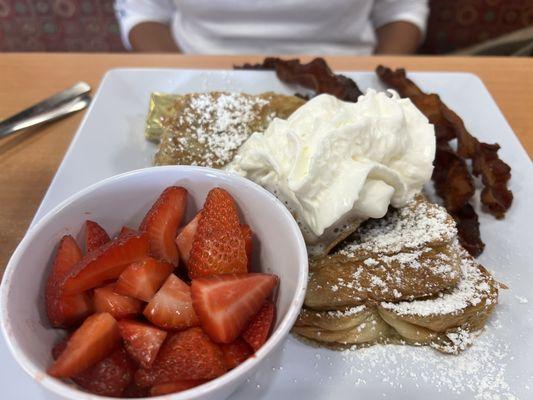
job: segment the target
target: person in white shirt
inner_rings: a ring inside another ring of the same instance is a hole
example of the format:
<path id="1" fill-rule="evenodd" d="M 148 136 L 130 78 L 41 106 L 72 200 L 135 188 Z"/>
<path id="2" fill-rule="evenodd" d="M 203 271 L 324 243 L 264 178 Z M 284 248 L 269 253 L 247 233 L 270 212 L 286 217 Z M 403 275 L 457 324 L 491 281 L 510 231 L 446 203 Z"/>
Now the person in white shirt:
<path id="1" fill-rule="evenodd" d="M 130 50 L 148 52 L 177 52 L 199 54 L 325 54 L 332 55 L 405 54 L 414 53 L 421 41 L 426 25 L 428 6 L 426 0 L 116 0 L 115 6 L 125 47 Z"/>

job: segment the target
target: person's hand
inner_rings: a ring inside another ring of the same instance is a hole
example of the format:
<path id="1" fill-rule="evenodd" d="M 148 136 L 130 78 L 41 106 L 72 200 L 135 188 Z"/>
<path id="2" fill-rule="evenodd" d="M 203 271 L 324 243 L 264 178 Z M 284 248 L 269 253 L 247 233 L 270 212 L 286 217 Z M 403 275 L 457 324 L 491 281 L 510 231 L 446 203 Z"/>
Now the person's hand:
<path id="1" fill-rule="evenodd" d="M 376 29 L 378 41 L 375 51 L 375 54 L 411 54 L 415 52 L 420 44 L 421 36 L 421 32 L 418 27 L 411 23 L 403 21 L 397 21 L 382 26 Z"/>
<path id="2" fill-rule="evenodd" d="M 168 25 L 156 22 L 143 22 L 133 27 L 129 34 L 129 39 L 133 50 L 140 52 L 156 52 L 161 53 L 174 52 L 180 52 L 179 48 L 172 37 L 170 29 Z"/>

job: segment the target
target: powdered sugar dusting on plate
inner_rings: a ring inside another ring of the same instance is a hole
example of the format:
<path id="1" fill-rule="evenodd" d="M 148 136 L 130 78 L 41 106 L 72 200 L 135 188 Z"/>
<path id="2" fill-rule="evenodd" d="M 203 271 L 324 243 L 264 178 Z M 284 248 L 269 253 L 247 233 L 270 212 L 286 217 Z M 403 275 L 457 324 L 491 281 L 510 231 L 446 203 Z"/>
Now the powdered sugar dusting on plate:
<path id="1" fill-rule="evenodd" d="M 385 384 L 394 388 L 400 388 L 411 380 L 416 387 L 427 386 L 432 386 L 439 391 L 446 390 L 455 394 L 478 400 L 493 399 L 516 399 L 505 379 L 506 361 L 509 356 L 509 345 L 497 338 L 491 326 L 477 338 L 472 346 L 465 352 L 455 356 L 443 356 L 428 348 L 396 345 L 377 345 L 367 348 L 346 350 L 342 352 L 342 359 L 348 369 L 344 376 L 356 386 L 366 384 L 365 376 L 374 376 Z M 411 368 L 414 364 L 418 368 Z"/>

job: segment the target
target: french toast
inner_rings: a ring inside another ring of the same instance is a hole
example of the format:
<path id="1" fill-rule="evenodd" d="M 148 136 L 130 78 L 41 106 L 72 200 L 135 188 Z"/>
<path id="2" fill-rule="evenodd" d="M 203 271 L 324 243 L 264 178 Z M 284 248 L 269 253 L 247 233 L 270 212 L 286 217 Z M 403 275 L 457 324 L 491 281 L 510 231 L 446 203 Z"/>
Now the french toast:
<path id="1" fill-rule="evenodd" d="M 311 274 L 304 306 L 293 329 L 294 334 L 314 343 L 337 349 L 379 343 L 397 343 L 430 346 L 444 353 L 456 354 L 470 345 L 473 339 L 483 328 L 497 302 L 499 285 L 486 270 L 473 259 L 458 243 L 454 224 L 444 209 L 420 196 L 404 208 L 390 211 L 383 219 L 366 222 L 358 232 L 338 247 L 332 255 L 311 260 Z M 427 235 L 419 235 L 423 230 Z"/>
<path id="2" fill-rule="evenodd" d="M 319 311 L 303 308 L 292 332 L 311 341 L 335 348 L 342 348 L 355 345 L 368 345 L 378 343 L 398 343 L 416 345 L 428 345 L 444 353 L 456 354 L 469 346 L 474 338 L 483 328 L 488 317 L 497 303 L 499 286 L 485 269 L 474 261 L 464 250 L 460 248 L 463 276 L 456 288 L 428 299 L 421 299 L 396 303 L 384 302 L 369 307 L 362 305 L 350 309 L 331 311 Z"/>
<path id="3" fill-rule="evenodd" d="M 148 140 L 159 142 L 159 147 L 154 159 L 154 165 L 195 165 L 221 168 L 231 161 L 235 153 L 241 145 L 253 132 L 265 130 L 273 118 L 286 118 L 306 101 L 301 98 L 269 92 L 256 95 L 230 92 L 210 92 L 208 93 L 193 93 L 182 95 L 172 95 L 156 93 L 152 94 L 145 135 Z"/>
<path id="4" fill-rule="evenodd" d="M 457 243 L 457 251 L 461 257 L 461 265 L 463 277 L 452 291 L 442 293 L 431 299 L 395 303 L 383 302 L 378 306 L 378 311 L 381 317 L 391 326 L 408 342 L 428 344 L 446 353 L 455 353 L 463 349 L 468 343 L 471 335 L 483 328 L 487 319 L 497 303 L 499 285 L 486 270 L 483 266 L 479 264 Z"/>
<path id="5" fill-rule="evenodd" d="M 400 301 L 433 296 L 456 285 L 460 278 L 460 259 L 452 247 L 456 233 L 454 222 L 442 207 L 431 203 L 423 196 L 419 196 L 402 209 L 392 209 L 384 218 L 377 220 L 369 220 L 361 226 L 359 230 L 342 243 L 329 255 L 310 259 L 310 277 L 304 305 L 317 310 L 328 310 L 356 306 L 362 304 L 375 304 L 382 301 Z"/>

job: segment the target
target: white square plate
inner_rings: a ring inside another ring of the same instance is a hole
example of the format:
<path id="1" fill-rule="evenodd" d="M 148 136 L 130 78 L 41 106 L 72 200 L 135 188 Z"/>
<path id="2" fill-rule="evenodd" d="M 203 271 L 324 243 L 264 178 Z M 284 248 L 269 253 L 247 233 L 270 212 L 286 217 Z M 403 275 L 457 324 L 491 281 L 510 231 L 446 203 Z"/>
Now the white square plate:
<path id="1" fill-rule="evenodd" d="M 480 213 L 482 237 L 487 246 L 479 260 L 510 288 L 501 292 L 500 302 L 485 331 L 471 348 L 459 356 L 445 356 L 431 349 L 402 346 L 376 346 L 355 351 L 338 352 L 310 347 L 291 337 L 277 358 L 271 360 L 271 367 L 262 370 L 235 393 L 232 399 L 339 398 L 479 399 L 496 398 L 531 398 L 533 387 L 533 298 L 529 298 L 533 281 L 533 272 L 528 251 L 531 241 L 529 231 L 533 225 L 533 213 L 529 205 L 533 195 L 533 168 L 529 158 L 481 81 L 474 75 L 463 73 L 413 73 L 409 75 L 426 91 L 440 94 L 443 100 L 462 117 L 470 131 L 482 141 L 500 143 L 500 155 L 512 168 L 511 188 L 515 196 L 514 203 L 505 220 L 499 221 L 484 213 Z M 255 93 L 270 91 L 291 94 L 295 90 L 283 84 L 271 72 L 150 69 L 116 69 L 107 73 L 33 221 L 37 221 L 62 200 L 90 184 L 119 173 L 151 165 L 156 146 L 144 140 L 143 131 L 150 92 L 157 91 L 181 93 L 225 90 Z M 0 346 L 2 399 L 22 398 L 41 399 L 51 398 L 16 365 L 2 340 Z M 347 72 L 362 88 L 384 88 L 372 72 Z"/>

